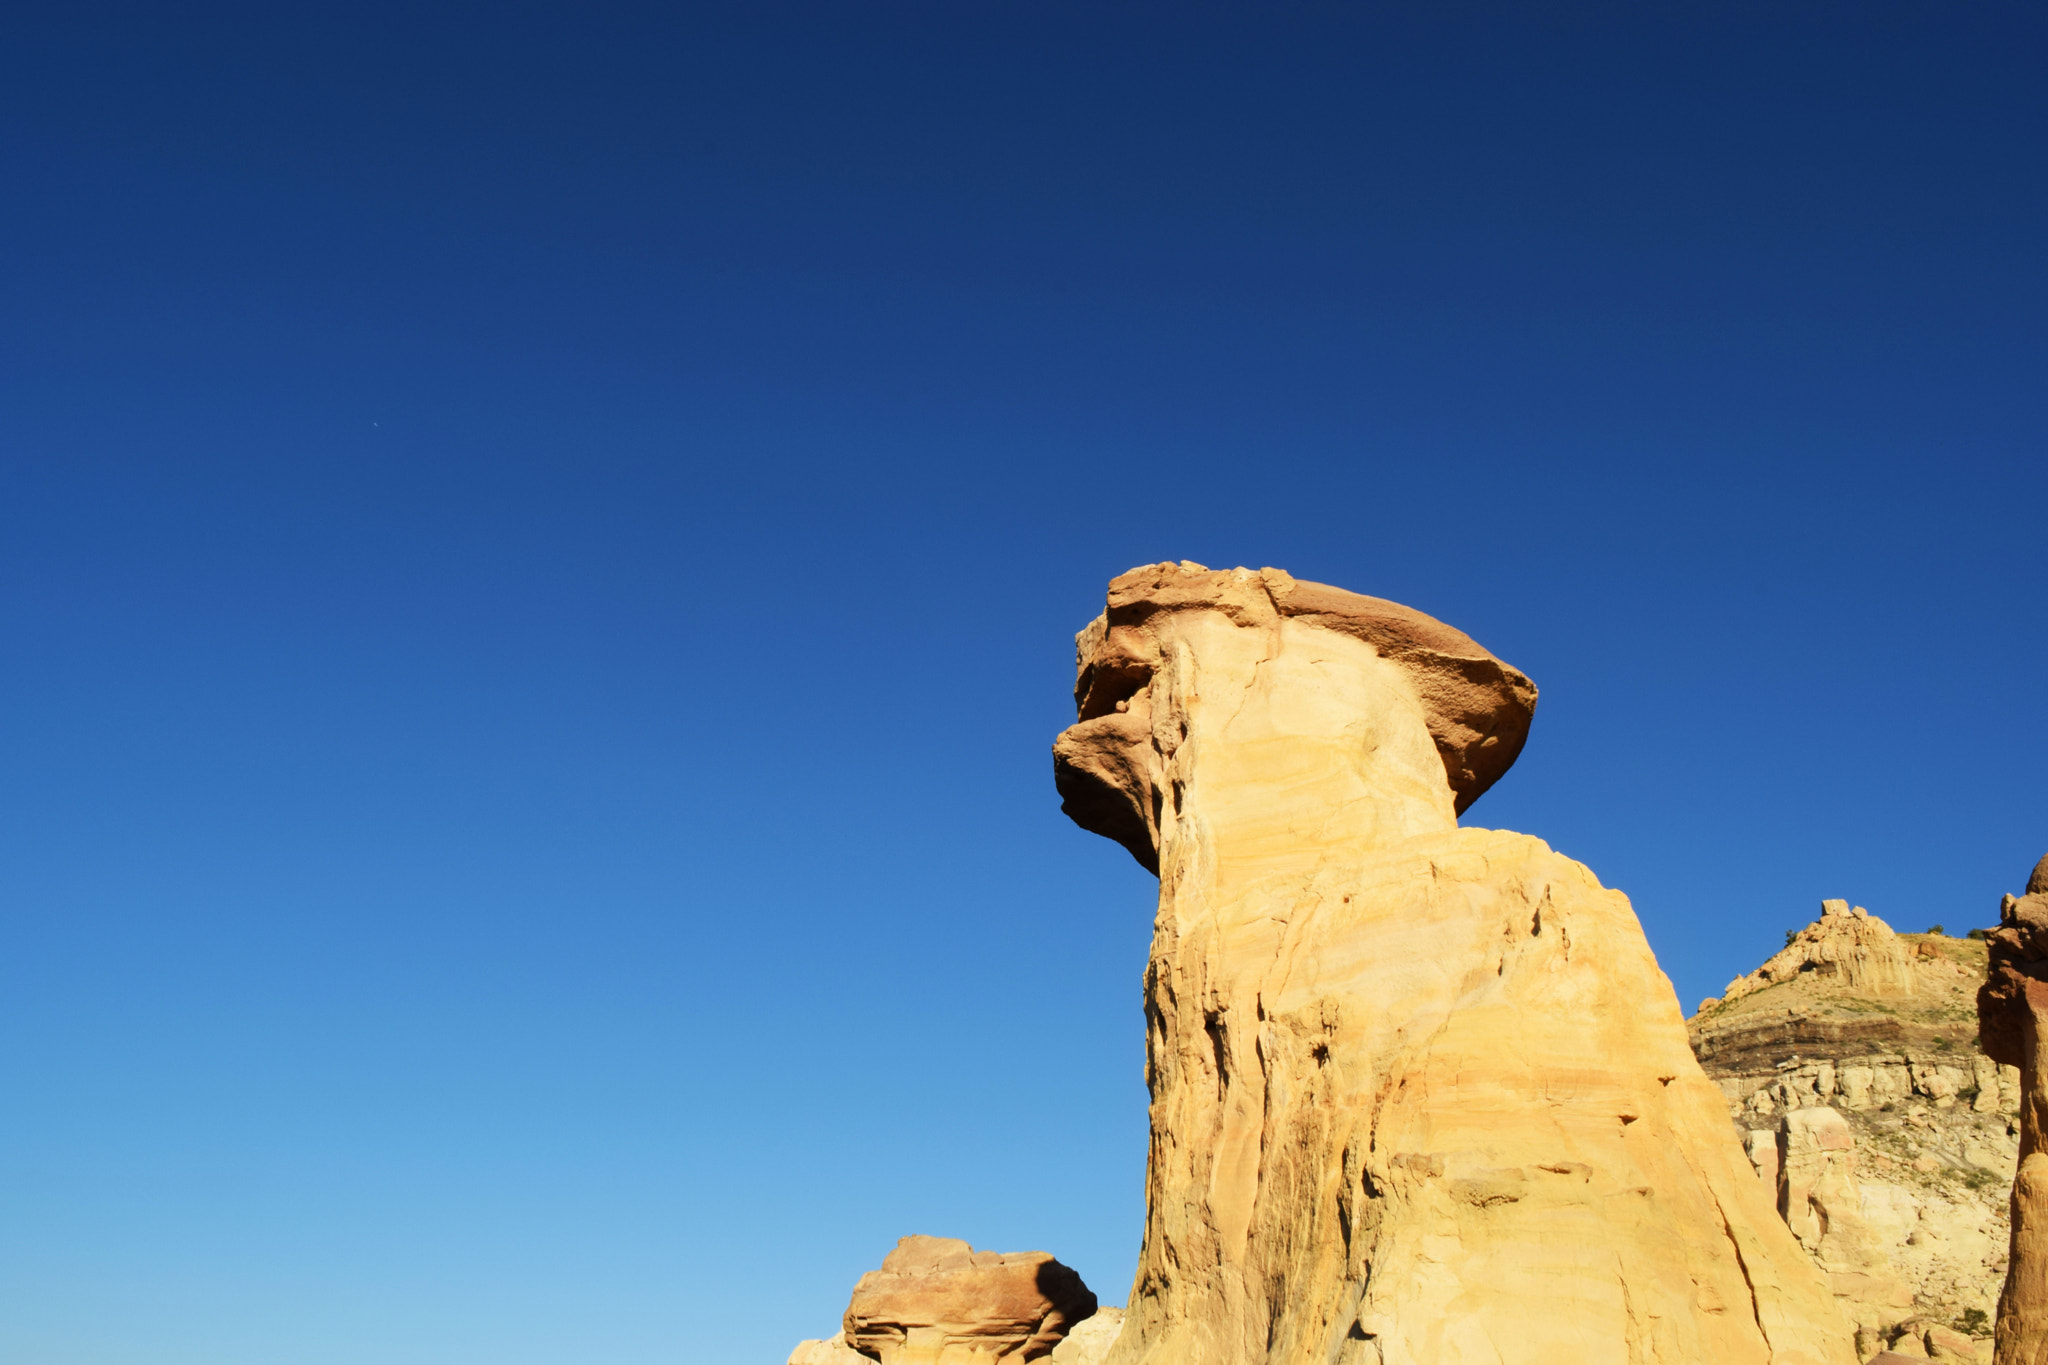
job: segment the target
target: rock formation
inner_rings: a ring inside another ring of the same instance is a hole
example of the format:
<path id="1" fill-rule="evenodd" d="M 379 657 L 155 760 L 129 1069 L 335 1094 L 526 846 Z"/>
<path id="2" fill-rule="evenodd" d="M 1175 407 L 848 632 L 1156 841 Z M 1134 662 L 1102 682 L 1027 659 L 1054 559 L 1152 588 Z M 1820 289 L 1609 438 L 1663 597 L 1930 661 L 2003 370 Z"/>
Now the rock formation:
<path id="1" fill-rule="evenodd" d="M 1626 899 L 1535 838 L 1455 823 L 1519 752 L 1536 697 L 1528 680 L 1457 631 L 1405 607 L 1264 572 L 1159 564 L 1114 579 L 1106 613 L 1079 635 L 1078 720 L 1056 743 L 1056 776 L 1070 816 L 1122 844 L 1162 879 L 1146 988 L 1151 1129 L 1145 1238 L 1114 1365 L 1440 1365 L 1455 1362 L 1851 1362 L 1851 1339 L 1822 1278 L 1770 1204 L 1687 1043 L 1680 1011 Z"/>
<path id="2" fill-rule="evenodd" d="M 1071 1327 L 1096 1313 L 1096 1300 L 1077 1273 L 1043 1252 L 1005 1253 L 976 1251 L 959 1239 L 914 1236 L 903 1238 L 878 1269 L 861 1276 L 844 1317 L 843 1341 L 862 1358 L 888 1365 L 992 1365 L 1033 1360 L 1051 1354 Z"/>
<path id="3" fill-rule="evenodd" d="M 1066 1336 L 1054 1349 L 1048 1358 L 1050 1365 L 1102 1365 L 1120 1333 L 1123 1320 L 1123 1311 L 1117 1307 L 1100 1306 L 1094 1314 L 1071 1328 Z"/>
<path id="4" fill-rule="evenodd" d="M 2048 857 L 2035 867 L 2023 897 L 2004 897 L 1998 929 L 1991 934 L 1987 978 L 1977 997 L 1984 1049 L 1993 1060 L 2019 1068 L 2019 1160 L 2011 1198 L 2010 1262 L 1995 1321 L 1997 1365 L 2039 1365 L 2048 1359 L 2048 1150 L 2048 1079 L 2041 1054 L 2044 1019 L 2048 1019 Z"/>
<path id="5" fill-rule="evenodd" d="M 842 1332 L 829 1338 L 801 1341 L 788 1358 L 787 1365 L 871 1365 L 870 1357 L 863 1355 L 846 1345 Z"/>
<path id="6" fill-rule="evenodd" d="M 1702 1065 L 1724 1094 L 1759 1175 L 1801 1243 L 1827 1274 L 1838 1303 L 1868 1347 L 1898 1339 L 1906 1350 L 1925 1351 L 1929 1331 L 1989 1350 L 1989 1322 L 2007 1262 L 2007 1196 L 2017 1155 L 2018 1073 L 1979 1052 L 1973 996 L 1984 978 L 1986 945 L 1977 939 L 1895 934 L 1884 921 L 1842 901 L 1825 901 L 1815 922 L 1790 937 L 1789 947 L 1703 1005 L 1688 1026 Z"/>
<path id="7" fill-rule="evenodd" d="M 1983 1345 L 1946 1327 L 1916 1321 L 1908 1324 L 1898 1332 L 1894 1345 L 1872 1357 L 1868 1365 L 1908 1365 L 1915 1361 L 1950 1362 L 1954 1365 L 1981 1365 L 1990 1358 Z"/>
<path id="8" fill-rule="evenodd" d="M 1093 1314 L 1071 1327 L 1045 1359 L 1048 1365 L 1102 1365 L 1121 1328 L 1123 1317 L 1122 1309 L 1099 1305 Z M 788 1359 L 787 1365 L 871 1365 L 870 1358 L 846 1346 L 843 1332 L 826 1339 L 802 1341 Z"/>
<path id="9" fill-rule="evenodd" d="M 1914 979 L 1910 957 L 1896 934 L 1882 921 L 1871 918 L 1867 911 L 1844 900 L 1824 900 L 1821 917 L 1792 936 L 1785 949 L 1765 962 L 1757 971 L 1730 983 L 1721 999 L 1726 1003 L 1809 972 L 1851 991 L 1874 996 L 1905 996 L 1913 993 Z"/>

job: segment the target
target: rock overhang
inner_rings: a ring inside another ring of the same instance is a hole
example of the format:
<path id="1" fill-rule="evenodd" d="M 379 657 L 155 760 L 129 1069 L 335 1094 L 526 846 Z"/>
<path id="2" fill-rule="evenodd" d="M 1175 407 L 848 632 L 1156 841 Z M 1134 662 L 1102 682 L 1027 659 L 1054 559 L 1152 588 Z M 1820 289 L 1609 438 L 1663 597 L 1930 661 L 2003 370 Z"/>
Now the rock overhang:
<path id="1" fill-rule="evenodd" d="M 1215 611 L 1243 628 L 1273 627 L 1290 620 L 1356 639 L 1402 667 L 1416 688 L 1459 815 L 1505 774 L 1525 746 L 1538 695 L 1531 679 L 1452 626 L 1402 604 L 1299 578 L 1275 568 L 1216 570 L 1184 560 L 1140 566 L 1110 580 L 1105 610 L 1077 635 L 1076 721 L 1055 744 L 1055 778 L 1066 814 L 1082 827 L 1123 844 L 1147 870 L 1158 873 L 1158 797 L 1141 770 L 1148 723 L 1140 702 L 1159 660 L 1158 619 L 1181 611 Z"/>

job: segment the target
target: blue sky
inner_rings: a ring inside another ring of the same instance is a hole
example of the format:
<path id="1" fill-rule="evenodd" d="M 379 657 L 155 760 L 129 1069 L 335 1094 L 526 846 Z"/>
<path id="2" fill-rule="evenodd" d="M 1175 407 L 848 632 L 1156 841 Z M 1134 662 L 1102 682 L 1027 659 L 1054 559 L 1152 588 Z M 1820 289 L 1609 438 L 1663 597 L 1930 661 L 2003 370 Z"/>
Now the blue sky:
<path id="1" fill-rule="evenodd" d="M 1160 558 L 1278 567 L 1434 612 L 1529 672 L 1544 694 L 1524 759 L 1466 820 L 1537 833 L 1628 893 L 1688 1008 L 1840 895 L 1908 929 L 1984 924 L 2048 845 L 2043 433 L 2048 431 L 2048 89 L 2038 11 L 1874 4 L 1718 8 L 1681 18 L 1608 8 L 874 6 L 66 7 L 13 15 L 0 62 L 0 1043 L 0 1359 L 31 1365 L 486 1365 L 773 1361 L 833 1324 L 855 1277 L 908 1231 L 1052 1250 L 1121 1302 L 1138 1247 L 1144 1134 L 1139 988 L 1154 885 L 1122 851 L 1059 816 L 1047 746 L 1071 714 L 1071 641 L 1115 572 Z"/>

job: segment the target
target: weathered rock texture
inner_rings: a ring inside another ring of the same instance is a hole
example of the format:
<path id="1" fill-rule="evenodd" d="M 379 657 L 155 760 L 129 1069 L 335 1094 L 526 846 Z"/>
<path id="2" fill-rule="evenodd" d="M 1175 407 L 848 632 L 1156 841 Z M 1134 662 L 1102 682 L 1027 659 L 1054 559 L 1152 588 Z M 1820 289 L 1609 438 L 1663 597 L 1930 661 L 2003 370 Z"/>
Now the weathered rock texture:
<path id="1" fill-rule="evenodd" d="M 1794 935 L 1783 950 L 1769 959 L 1756 971 L 1730 983 L 1721 1000 L 1728 1002 L 1811 972 L 1820 980 L 1851 992 L 1875 996 L 1910 996 L 1915 985 L 1909 951 L 1888 925 L 1842 899 L 1824 901 L 1820 918 Z"/>
<path id="2" fill-rule="evenodd" d="M 787 1365 L 871 1365 L 870 1357 L 861 1354 L 845 1344 L 843 1334 L 836 1334 L 830 1338 L 801 1341 L 788 1358 Z"/>
<path id="3" fill-rule="evenodd" d="M 1123 1311 L 1117 1307 L 1100 1306 L 1093 1315 L 1071 1328 L 1048 1358 L 1052 1365 L 1102 1365 L 1120 1333 L 1123 1321 Z"/>
<path id="4" fill-rule="evenodd" d="M 1819 917 L 1758 971 L 1732 982 L 1723 997 L 1704 1002 L 1688 1028 L 1706 1072 L 1721 1088 L 1759 1174 L 1793 1231 L 1826 1274 L 1840 1306 L 1867 1345 L 1899 1340 L 1906 1351 L 1925 1351 L 1927 1334 L 1937 1330 L 1989 1352 L 1988 1327 L 2007 1262 L 2007 1195 L 2017 1155 L 2018 1071 L 1998 1065 L 1978 1050 L 1974 994 L 1984 978 L 1985 944 L 1979 940 L 1894 933 L 1884 921 L 1842 901 L 1826 901 Z"/>
<path id="5" fill-rule="evenodd" d="M 1034 1360 L 1051 1353 L 1071 1327 L 1096 1312 L 1096 1300 L 1077 1273 L 1043 1252 L 1003 1253 L 976 1251 L 959 1239 L 914 1236 L 903 1238 L 878 1270 L 865 1273 L 855 1288 L 843 1322 L 844 1341 L 863 1356 L 886 1365 L 988 1365 Z"/>
<path id="6" fill-rule="evenodd" d="M 1976 1341 L 1943 1326 L 1915 1321 L 1899 1328 L 1892 1345 L 1871 1358 L 1870 1365 L 1903 1365 L 1907 1362 L 1930 1360 L 1937 1362 L 1951 1362 L 1955 1365 L 1983 1365 L 1991 1360 L 1988 1341 Z"/>
<path id="7" fill-rule="evenodd" d="M 1987 978 L 1977 998 L 1985 1051 L 1997 1062 L 2019 1068 L 2019 1160 L 2011 1198 L 2010 1265 L 1998 1305 L 1996 1358 L 2000 1365 L 2039 1365 L 2048 1360 L 2048 1150 L 2048 1081 L 2042 1054 L 2043 1023 L 2048 1017 L 2048 857 L 2035 867 L 2023 897 L 2004 897 L 1999 927 L 1991 934 Z"/>
<path id="8" fill-rule="evenodd" d="M 1772 1207 L 1687 1044 L 1680 1011 L 1625 898 L 1530 836 L 1456 827 L 1456 812 L 1505 769 L 1525 735 L 1535 689 L 1460 633 L 1411 611 L 1267 571 L 1214 572 L 1188 564 L 1142 567 L 1112 582 L 1107 613 L 1079 636 L 1078 722 L 1054 749 L 1067 812 L 1160 870 L 1161 892 L 1146 986 L 1151 1126 L 1145 1234 L 1132 1299 L 1110 1365 L 1450 1365 L 1454 1362 L 1850 1362 L 1853 1346 L 1826 1284 Z"/>
<path id="9" fill-rule="evenodd" d="M 1236 624 L 1247 625 L 1246 609 L 1354 639 L 1374 657 L 1398 663 L 1443 767 L 1455 814 L 1461 813 L 1513 763 L 1525 742 L 1538 694 L 1525 675 L 1495 658 L 1464 634 L 1406 606 L 1263 570 L 1254 596 L 1215 591 L 1204 570 L 1191 575 L 1165 564 L 1132 571 L 1110 584 L 1107 611 L 1078 636 L 1077 724 L 1063 733 L 1056 747 L 1055 777 L 1065 812 L 1081 826 L 1122 843 L 1148 870 L 1158 874 L 1160 798 L 1157 773 L 1126 769 L 1153 754 L 1142 694 L 1157 664 L 1157 637 L 1146 628 L 1148 620 L 1190 607 L 1221 612 Z"/>

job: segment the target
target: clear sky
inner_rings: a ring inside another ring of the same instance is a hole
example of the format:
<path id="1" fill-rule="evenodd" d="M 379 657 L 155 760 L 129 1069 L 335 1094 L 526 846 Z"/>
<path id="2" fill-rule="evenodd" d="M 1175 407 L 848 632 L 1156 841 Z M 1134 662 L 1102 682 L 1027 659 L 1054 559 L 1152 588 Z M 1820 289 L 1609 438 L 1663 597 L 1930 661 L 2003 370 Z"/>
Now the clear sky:
<path id="1" fill-rule="evenodd" d="M 0 1361 L 21 1365 L 777 1365 L 798 1338 L 830 1331 L 856 1276 L 909 1231 L 1055 1252 L 1120 1303 L 1138 1248 L 1144 1138 L 1140 985 L 1154 884 L 1122 851 L 1059 816 L 1047 746 L 1071 714 L 1071 642 L 1115 572 L 1162 558 L 1267 566 L 1412 604 L 1471 632 L 1543 688 L 1527 753 L 1466 820 L 1539 834 L 1630 895 L 1688 1010 L 1840 895 L 1907 929 L 1984 924 L 2048 845 L 2048 497 L 2048 31 L 2038 7 L 1861 4 L 1736 7 L 1120 6 L 84 5 L 13 8 L 0 64 Z"/>

